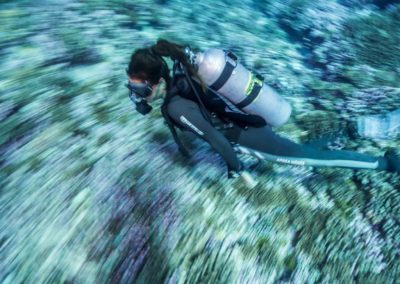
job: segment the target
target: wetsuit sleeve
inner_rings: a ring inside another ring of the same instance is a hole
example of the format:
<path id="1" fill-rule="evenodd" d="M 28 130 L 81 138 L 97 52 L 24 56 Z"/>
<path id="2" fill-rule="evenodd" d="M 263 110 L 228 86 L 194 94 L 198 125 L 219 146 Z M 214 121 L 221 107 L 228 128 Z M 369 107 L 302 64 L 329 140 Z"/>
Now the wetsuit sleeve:
<path id="1" fill-rule="evenodd" d="M 177 96 L 169 102 L 167 107 L 168 113 L 172 120 L 180 126 L 194 133 L 208 142 L 216 152 L 218 152 L 226 162 L 228 167 L 228 171 L 240 171 L 241 165 L 239 160 L 230 143 L 224 135 L 210 124 L 203 116 L 198 105 L 193 101 Z"/>

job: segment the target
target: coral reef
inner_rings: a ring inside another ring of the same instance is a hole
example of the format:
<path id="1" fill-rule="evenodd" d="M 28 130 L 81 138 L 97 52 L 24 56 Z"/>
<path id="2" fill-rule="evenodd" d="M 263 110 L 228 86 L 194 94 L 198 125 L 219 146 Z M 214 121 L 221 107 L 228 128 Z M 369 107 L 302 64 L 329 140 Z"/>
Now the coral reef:
<path id="1" fill-rule="evenodd" d="M 259 183 L 252 189 L 227 178 L 224 162 L 205 142 L 186 137 L 185 144 L 190 146 L 191 158 L 181 156 L 158 110 L 161 102 L 156 100 L 153 113 L 145 118 L 136 112 L 127 95 L 125 69 L 132 51 L 162 37 L 203 50 L 212 47 L 232 49 L 245 66 L 263 75 L 266 83 L 272 86 L 293 105 L 293 114 L 289 123 L 276 131 L 302 143 L 339 131 L 349 132 L 358 116 L 384 114 L 399 108 L 400 24 L 400 6 L 393 1 L 352 0 L 232 1 L 124 1 L 23 1 L 0 2 L 0 218 L 0 283 L 393 283 L 399 279 L 400 229 L 399 176 L 382 172 L 327 168 L 307 168 L 263 162 L 254 166 L 252 173 Z M 400 148 L 399 139 L 367 139 L 354 134 L 344 140 L 346 148 L 381 156 L 386 148 Z"/>

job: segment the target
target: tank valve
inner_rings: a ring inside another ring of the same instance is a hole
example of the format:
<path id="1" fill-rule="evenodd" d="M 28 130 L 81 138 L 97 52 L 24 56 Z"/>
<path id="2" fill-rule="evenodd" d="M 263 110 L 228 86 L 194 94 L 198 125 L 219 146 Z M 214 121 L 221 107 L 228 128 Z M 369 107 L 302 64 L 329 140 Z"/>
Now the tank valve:
<path id="1" fill-rule="evenodd" d="M 188 45 L 186 48 L 185 46 L 184 52 L 186 56 L 186 57 L 191 65 L 195 67 L 196 67 L 196 55 L 191 49 Z"/>

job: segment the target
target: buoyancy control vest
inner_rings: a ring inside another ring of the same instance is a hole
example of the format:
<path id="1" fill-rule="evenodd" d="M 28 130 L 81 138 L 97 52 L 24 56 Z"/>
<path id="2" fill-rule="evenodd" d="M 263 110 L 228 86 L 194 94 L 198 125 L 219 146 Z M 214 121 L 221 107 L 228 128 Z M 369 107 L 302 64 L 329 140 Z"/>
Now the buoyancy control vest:
<path id="1" fill-rule="evenodd" d="M 172 81 L 171 86 L 166 95 L 162 106 L 161 111 L 166 123 L 169 127 L 175 141 L 178 145 L 180 151 L 184 156 L 188 156 L 188 152 L 177 134 L 176 128 L 183 130 L 183 128 L 177 124 L 175 124 L 169 116 L 167 110 L 167 106 L 171 98 L 178 95 L 190 100 L 192 100 L 199 104 L 200 111 L 205 119 L 214 127 L 219 130 L 232 128 L 235 129 L 230 132 L 234 140 L 240 135 L 240 129 L 247 129 L 247 127 L 262 127 L 266 125 L 265 120 L 260 116 L 245 113 L 239 110 L 226 99 L 208 87 L 206 94 L 203 92 L 201 84 L 193 79 L 187 72 L 184 66 L 179 61 L 175 61 L 173 66 Z M 240 127 L 234 127 L 235 124 Z"/>

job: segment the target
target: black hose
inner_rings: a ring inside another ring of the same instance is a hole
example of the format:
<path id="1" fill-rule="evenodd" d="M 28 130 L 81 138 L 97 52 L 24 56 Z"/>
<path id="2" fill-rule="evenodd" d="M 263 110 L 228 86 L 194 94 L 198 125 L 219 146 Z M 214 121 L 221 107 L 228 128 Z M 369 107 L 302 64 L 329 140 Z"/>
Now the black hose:
<path id="1" fill-rule="evenodd" d="M 195 94 L 200 105 L 200 109 L 203 116 L 212 126 L 214 126 L 211 120 L 210 115 L 207 110 L 198 93 L 194 85 L 190 76 L 187 71 L 186 67 L 182 64 L 182 68 L 189 83 Z"/>

